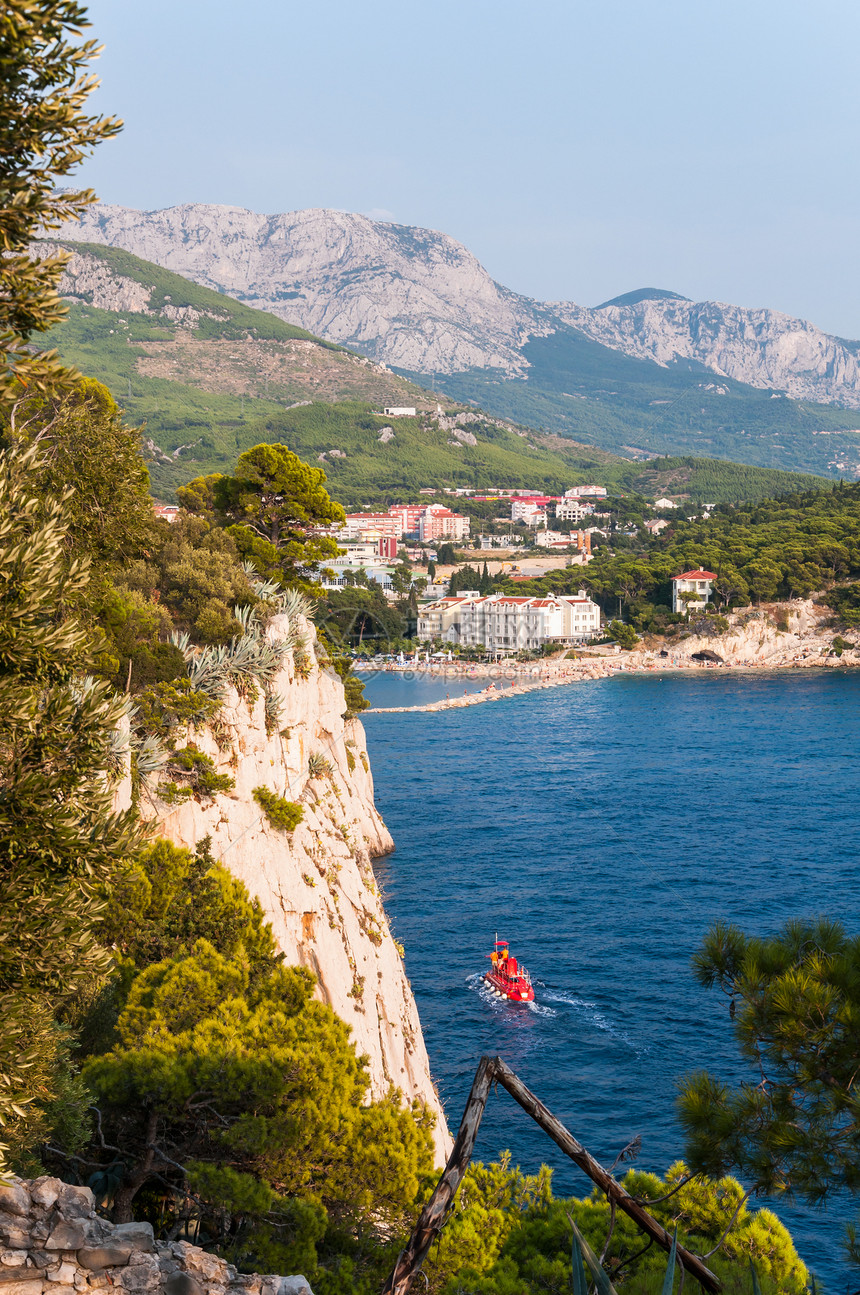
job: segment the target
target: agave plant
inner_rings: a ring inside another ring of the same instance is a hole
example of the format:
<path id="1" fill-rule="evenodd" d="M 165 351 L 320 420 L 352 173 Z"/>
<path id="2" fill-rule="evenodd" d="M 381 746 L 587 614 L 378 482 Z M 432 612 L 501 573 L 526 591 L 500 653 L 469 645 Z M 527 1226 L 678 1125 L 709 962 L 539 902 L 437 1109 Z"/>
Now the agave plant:
<path id="1" fill-rule="evenodd" d="M 588 1295 L 588 1286 L 583 1269 L 583 1259 L 588 1266 L 597 1295 L 618 1295 L 600 1261 L 579 1230 L 572 1216 L 567 1214 L 573 1230 L 572 1243 L 572 1283 L 573 1295 Z"/>
<path id="2" fill-rule="evenodd" d="M 188 632 L 181 632 L 173 630 L 170 635 L 170 642 L 174 647 L 178 648 L 187 662 L 195 654 L 196 650 L 191 644 Z"/>
<path id="3" fill-rule="evenodd" d="M 242 628 L 244 635 L 253 634 L 260 621 L 259 609 L 253 605 L 248 604 L 240 606 L 234 606 L 233 611 L 233 616 L 239 623 Z"/>
<path id="4" fill-rule="evenodd" d="M 141 740 L 133 743 L 137 776 L 141 785 L 149 791 L 153 790 L 160 774 L 168 764 L 170 757 L 169 753 L 154 736 L 148 735 Z"/>
<path id="5" fill-rule="evenodd" d="M 310 755 L 308 759 L 308 769 L 310 777 L 323 777 L 331 775 L 333 771 L 331 762 L 320 752 L 315 752 Z"/>
<path id="6" fill-rule="evenodd" d="M 227 650 L 221 645 L 207 647 L 194 654 L 187 662 L 187 672 L 196 690 L 217 699 L 222 699 L 229 677 L 227 666 Z"/>
<path id="7" fill-rule="evenodd" d="M 281 594 L 279 600 L 279 610 L 291 619 L 297 616 L 301 616 L 307 619 L 311 619 L 313 610 L 313 603 L 305 594 L 298 590 L 288 589 Z"/>
<path id="8" fill-rule="evenodd" d="M 124 775 L 126 767 L 126 761 L 130 751 L 130 733 L 124 726 L 112 728 L 109 732 L 105 752 L 105 760 L 106 770 L 109 781 L 116 782 Z"/>
<path id="9" fill-rule="evenodd" d="M 281 695 L 267 688 L 264 693 L 266 733 L 270 735 L 278 729 L 283 709 L 283 699 Z"/>

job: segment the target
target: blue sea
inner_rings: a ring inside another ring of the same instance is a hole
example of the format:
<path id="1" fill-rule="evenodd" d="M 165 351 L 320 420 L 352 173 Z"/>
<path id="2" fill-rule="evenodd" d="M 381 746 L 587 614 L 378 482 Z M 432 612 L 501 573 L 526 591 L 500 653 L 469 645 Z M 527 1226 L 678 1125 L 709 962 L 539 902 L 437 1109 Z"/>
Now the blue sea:
<path id="1" fill-rule="evenodd" d="M 722 996 L 696 986 L 689 960 L 712 921 L 726 918 L 750 932 L 770 933 L 791 917 L 828 913 L 856 931 L 860 914 L 860 745 L 860 670 L 804 673 L 633 675 L 571 685 L 467 709 L 365 717 L 378 807 L 396 841 L 396 853 L 376 864 L 393 930 L 406 947 L 406 967 L 417 999 L 432 1068 L 454 1132 L 481 1053 L 499 1053 L 591 1152 L 607 1164 L 637 1134 L 643 1138 L 639 1166 L 661 1173 L 684 1153 L 674 1106 L 678 1077 L 702 1066 L 731 1081 L 744 1077 Z M 477 1151 L 484 1160 L 507 1148 L 526 1172 L 551 1163 L 557 1192 L 586 1194 L 591 1185 L 502 1091 L 490 1099 Z M 801 1256 L 832 1293 L 857 1285 L 841 1254 L 842 1225 L 855 1211 L 841 1199 L 822 1211 L 782 1201 L 773 1205 L 790 1228 Z M 510 1006 L 488 997 L 476 979 L 497 930 L 536 979 L 535 1008 Z M 365 693 L 375 706 L 415 704 L 440 696 L 439 684 L 385 674 L 370 677 Z"/>

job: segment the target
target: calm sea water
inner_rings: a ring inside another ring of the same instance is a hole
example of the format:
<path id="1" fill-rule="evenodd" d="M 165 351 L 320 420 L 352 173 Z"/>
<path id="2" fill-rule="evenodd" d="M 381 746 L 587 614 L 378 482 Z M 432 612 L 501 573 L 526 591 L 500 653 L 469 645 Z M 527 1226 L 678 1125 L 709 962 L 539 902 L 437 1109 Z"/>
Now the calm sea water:
<path id="1" fill-rule="evenodd" d="M 636 1133 L 643 1137 L 639 1166 L 662 1173 L 683 1151 L 674 1106 L 678 1076 L 703 1065 L 731 1081 L 743 1076 L 721 995 L 700 990 L 690 974 L 689 959 L 712 920 L 725 917 L 752 932 L 770 932 L 791 917 L 828 912 L 856 930 L 860 913 L 858 793 L 860 789 L 860 671 L 799 674 L 631 676 L 570 686 L 458 711 L 365 717 L 378 803 L 398 850 L 377 866 L 394 932 L 405 943 L 407 969 L 418 1003 L 434 1075 L 455 1131 L 481 1053 L 499 1053 L 596 1156 L 608 1163 Z M 511 1100 L 501 1092 L 490 1100 L 477 1151 L 486 1160 L 507 1147 L 527 1172 L 545 1162 L 554 1166 L 556 1191 L 585 1193 L 591 1186 Z M 838 1200 L 825 1213 L 783 1203 L 775 1207 L 790 1227 L 802 1257 L 834 1293 L 855 1285 L 840 1251 L 841 1226 L 853 1208 Z M 497 929 L 538 981 L 536 1010 L 516 1008 L 487 997 L 475 980 Z M 366 686 L 374 706 L 413 704 L 438 694 L 438 686 L 377 674 Z"/>

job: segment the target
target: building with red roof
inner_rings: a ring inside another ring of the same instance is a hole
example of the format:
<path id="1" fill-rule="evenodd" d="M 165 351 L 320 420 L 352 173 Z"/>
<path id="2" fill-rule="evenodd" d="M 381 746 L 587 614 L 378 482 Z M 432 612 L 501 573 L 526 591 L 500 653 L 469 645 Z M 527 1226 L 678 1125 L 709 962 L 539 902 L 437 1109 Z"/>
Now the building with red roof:
<path id="1" fill-rule="evenodd" d="M 711 600 L 713 584 L 717 577 L 714 573 L 701 569 L 697 569 L 682 573 L 672 578 L 673 594 L 673 611 L 683 613 L 690 610 L 699 610 L 705 607 Z"/>
<path id="2" fill-rule="evenodd" d="M 583 589 L 575 596 L 549 596 L 541 597 L 497 594 L 484 597 L 474 594 L 440 600 L 419 609 L 418 638 L 425 642 L 439 639 L 469 647 L 478 647 L 496 655 L 507 655 L 523 650 L 537 650 L 548 642 L 573 643 L 585 641 L 599 635 L 601 618 L 599 606 L 591 600 Z"/>

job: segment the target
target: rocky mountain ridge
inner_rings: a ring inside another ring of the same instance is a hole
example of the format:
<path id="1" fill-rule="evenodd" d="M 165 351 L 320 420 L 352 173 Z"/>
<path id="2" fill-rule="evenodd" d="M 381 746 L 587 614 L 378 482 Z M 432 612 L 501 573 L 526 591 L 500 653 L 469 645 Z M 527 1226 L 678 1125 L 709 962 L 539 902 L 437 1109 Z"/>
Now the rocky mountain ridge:
<path id="1" fill-rule="evenodd" d="M 860 408 L 860 346 L 826 334 L 810 323 L 767 309 L 748 309 L 717 302 L 694 303 L 664 292 L 626 294 L 627 303 L 590 308 L 567 302 L 540 303 L 497 284 L 464 245 L 439 232 L 375 221 L 361 215 L 318 209 L 266 216 L 235 207 L 191 203 L 159 211 L 143 212 L 105 203 L 91 208 L 79 224 L 63 228 L 62 238 L 118 246 L 333 341 L 356 347 L 375 359 L 412 372 L 443 374 L 490 368 L 509 376 L 521 375 L 529 365 L 522 349 L 530 339 L 546 337 L 565 324 L 609 349 L 663 366 L 687 360 L 721 376 L 802 399 Z"/>

